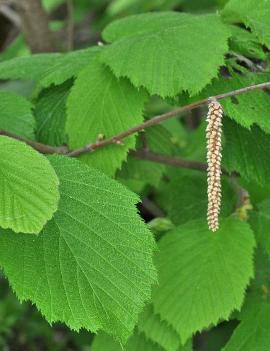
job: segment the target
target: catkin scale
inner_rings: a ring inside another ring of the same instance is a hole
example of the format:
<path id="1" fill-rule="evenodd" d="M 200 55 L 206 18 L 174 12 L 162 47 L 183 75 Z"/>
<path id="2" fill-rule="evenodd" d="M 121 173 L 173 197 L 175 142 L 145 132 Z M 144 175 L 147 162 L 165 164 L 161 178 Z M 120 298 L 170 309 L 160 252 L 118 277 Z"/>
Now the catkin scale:
<path id="1" fill-rule="evenodd" d="M 207 125 L 206 131 L 207 145 L 207 176 L 208 188 L 207 192 L 208 198 L 208 206 L 207 217 L 208 225 L 210 230 L 215 231 L 219 228 L 219 217 L 221 201 L 221 160 L 222 156 L 221 152 L 222 148 L 221 142 L 223 109 L 219 102 L 215 99 L 211 98 L 210 97 L 208 106 Z"/>

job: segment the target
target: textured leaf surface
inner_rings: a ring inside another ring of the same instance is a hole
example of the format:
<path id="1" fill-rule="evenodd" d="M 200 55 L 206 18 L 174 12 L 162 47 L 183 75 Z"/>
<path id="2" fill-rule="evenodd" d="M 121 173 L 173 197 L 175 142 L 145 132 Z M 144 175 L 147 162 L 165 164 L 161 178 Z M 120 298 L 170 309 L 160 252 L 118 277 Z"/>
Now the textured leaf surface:
<path id="1" fill-rule="evenodd" d="M 260 300 L 262 301 L 252 301 L 253 306 L 246 306 L 247 310 L 251 307 L 251 311 L 246 311 L 246 312 L 239 326 L 235 330 L 231 338 L 227 344 L 222 350 L 223 351 L 267 351 L 269 350 L 270 338 L 269 328 L 270 322 L 270 305 L 269 301 Z"/>
<path id="2" fill-rule="evenodd" d="M 270 0 L 244 0 L 246 1 L 238 0 L 230 0 L 226 6 L 223 12 L 224 16 L 230 18 L 236 22 L 240 20 L 255 33 L 261 42 L 270 48 Z"/>
<path id="3" fill-rule="evenodd" d="M 162 319 L 167 320 L 177 331 L 181 336 L 182 343 L 186 341 L 193 333 L 212 324 L 216 325 L 220 318 L 227 319 L 232 311 L 241 307 L 243 300 L 246 286 L 253 275 L 253 250 L 255 243 L 253 234 L 248 224 L 232 218 L 228 218 L 221 223 L 220 231 L 213 235 L 208 229 L 205 221 L 193 221 L 179 227 L 167 234 L 161 239 L 156 262 L 159 273 L 159 287 L 154 291 L 153 298 L 155 312 L 160 314 Z"/>
<path id="4" fill-rule="evenodd" d="M 269 96 L 265 91 L 257 90 L 259 91 L 254 91 L 230 98 L 223 99 L 222 104 L 225 114 L 244 127 L 249 128 L 254 124 L 258 125 L 266 132 L 270 133 L 270 101 Z M 270 80 L 270 73 L 255 73 L 244 76 L 236 75 L 230 78 L 222 78 L 213 80 L 212 84 L 207 86 L 200 95 L 193 99 L 183 99 L 180 96 L 180 103 L 183 104 L 203 98 L 205 98 L 249 86 L 255 84 L 266 82 Z"/>
<path id="5" fill-rule="evenodd" d="M 230 46 L 231 50 L 235 51 L 248 57 L 255 58 L 262 60 L 265 60 L 267 56 L 259 42 L 254 34 L 240 27 L 234 25 L 230 27 L 232 35 L 230 39 Z"/>
<path id="6" fill-rule="evenodd" d="M 40 235 L 33 240 L 28 236 L 2 232 L 0 236 L 0 263 L 12 286 L 21 300 L 30 300 L 35 303 L 49 322 L 63 321 L 71 328 L 77 330 L 83 327 L 94 332 L 101 329 L 125 341 L 132 331 L 145 301 L 150 298 L 151 286 L 156 279 L 156 274 L 152 261 L 154 242 L 153 237 L 138 215 L 135 205 L 139 200 L 136 196 L 118 183 L 75 159 L 54 156 L 50 158 L 60 180 L 60 199 L 59 208 L 54 217 L 46 226 Z"/>
<path id="7" fill-rule="evenodd" d="M 253 180 L 262 185 L 266 185 L 269 183 L 270 165 L 269 161 L 270 157 L 270 135 L 263 132 L 261 129 L 256 126 L 252 127 L 250 131 L 238 125 L 234 122 L 226 118 L 224 125 L 224 133 L 226 141 L 223 153 L 223 163 L 225 168 L 230 172 L 235 171 L 239 172 L 244 179 L 249 180 Z"/>
<path id="8" fill-rule="evenodd" d="M 146 335 L 147 338 L 158 344 L 168 351 L 178 351 L 180 347 L 180 337 L 172 327 L 165 321 L 161 321 L 159 315 L 155 314 L 151 305 L 148 305 L 144 310 L 142 314 L 140 315 L 138 325 L 138 330 Z"/>
<path id="9" fill-rule="evenodd" d="M 44 90 L 40 95 L 36 105 L 34 113 L 36 118 L 37 123 L 37 127 L 36 132 L 37 140 L 41 142 L 49 145 L 60 146 L 67 142 L 67 138 L 65 134 L 66 110 L 66 104 L 67 98 L 73 81 L 68 81 L 58 86 L 54 86 Z"/>
<path id="10" fill-rule="evenodd" d="M 125 346 L 121 346 L 121 344 L 117 343 L 113 338 L 103 333 L 96 336 L 93 342 L 92 347 L 92 351 L 140 351 L 160 351 L 164 350 L 156 344 L 146 339 L 144 335 L 140 333 L 135 332 L 133 336 L 132 335 Z"/>
<path id="11" fill-rule="evenodd" d="M 124 184 L 129 185 L 127 184 L 137 185 L 138 189 L 142 190 L 147 183 L 157 188 L 161 179 L 166 170 L 166 166 L 161 164 L 156 163 L 138 159 L 132 155 L 127 158 L 127 162 L 123 164 L 121 169 L 118 173 L 118 177 Z M 173 146 L 174 146 L 171 141 L 172 135 L 162 126 L 158 125 L 150 128 L 146 130 L 143 136 L 138 136 L 136 148 L 139 149 L 143 148 L 142 141 L 142 137 L 146 145 L 151 151 L 167 155 L 172 154 Z"/>
<path id="12" fill-rule="evenodd" d="M 270 258 L 270 200 L 265 200 L 257 206 L 257 211 L 252 213 L 252 227 L 256 236 L 258 242 L 265 250 L 269 256 Z"/>
<path id="13" fill-rule="evenodd" d="M 0 128 L 14 133 L 21 136 L 25 137 L 29 139 L 34 139 L 34 135 L 35 121 L 32 112 L 32 106 L 30 102 L 24 98 L 11 92 L 4 91 L 0 91 Z"/>
<path id="14" fill-rule="evenodd" d="M 173 178 L 171 182 L 166 187 L 165 193 L 167 198 L 168 217 L 177 225 L 182 224 L 190 220 L 202 218 L 202 219 L 206 217 L 207 209 L 207 179 L 205 174 L 189 174 L 184 175 L 179 174 L 178 176 Z M 222 194 L 221 217 L 229 216 L 235 208 L 236 202 L 235 192 L 226 179 L 223 179 L 222 184 Z"/>
<path id="15" fill-rule="evenodd" d="M 140 92 L 135 88 L 125 79 L 116 79 L 109 69 L 95 60 L 82 71 L 77 79 L 68 99 L 67 114 L 67 122 L 66 129 L 69 139 L 70 148 L 74 149 L 96 141 L 100 135 L 107 137 L 112 136 L 133 126 L 143 121 L 143 110 L 146 94 L 142 91 Z M 112 176 L 121 165 L 122 161 L 126 159 L 128 149 L 135 147 L 135 137 L 134 135 L 124 140 L 123 145 L 110 145 L 103 149 L 98 150 L 91 154 L 83 155 L 80 159 Z"/>
<path id="16" fill-rule="evenodd" d="M 227 50 L 227 40 L 230 34 L 226 27 L 221 22 L 217 15 L 196 16 L 174 12 L 165 12 L 163 13 L 151 13 L 128 17 L 114 22 L 107 27 L 103 33 L 104 40 L 114 43 L 102 51 L 102 60 L 111 67 L 117 77 L 127 76 L 136 87 L 143 86 L 152 94 L 157 94 L 163 96 L 174 96 L 186 89 L 192 95 L 197 93 L 217 75 L 218 69 L 224 62 L 224 55 Z"/>
<path id="17" fill-rule="evenodd" d="M 4 228 L 10 228 L 16 232 L 33 233 L 39 233 L 45 224 L 52 216 L 56 210 L 59 198 L 57 175 L 45 156 L 41 155 L 25 144 L 13 139 L 1 136 L 0 141 L 0 226 Z M 29 240 L 34 240 L 30 237 Z"/>
<path id="18" fill-rule="evenodd" d="M 80 50 L 65 54 L 60 54 L 56 53 L 50 54 L 38 54 L 27 57 L 22 57 L 16 58 L 6 61 L 0 63 L 0 79 L 23 80 L 27 80 L 38 81 L 43 87 L 47 87 L 53 84 L 61 84 L 66 80 L 77 75 L 91 60 L 96 54 L 99 49 L 95 47 L 88 49 Z"/>

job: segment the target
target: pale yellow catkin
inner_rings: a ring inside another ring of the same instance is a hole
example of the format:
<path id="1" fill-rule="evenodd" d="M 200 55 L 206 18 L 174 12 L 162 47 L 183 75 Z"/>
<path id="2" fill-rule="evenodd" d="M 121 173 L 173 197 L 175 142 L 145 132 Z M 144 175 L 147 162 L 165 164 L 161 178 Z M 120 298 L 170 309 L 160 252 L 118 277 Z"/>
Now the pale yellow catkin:
<path id="1" fill-rule="evenodd" d="M 208 225 L 210 230 L 214 231 L 218 230 L 219 226 L 219 217 L 221 202 L 221 169 L 222 147 L 221 142 L 223 109 L 219 102 L 215 98 L 210 98 L 208 106 L 207 125 L 206 133 L 207 143 L 207 162 L 208 166 L 207 170 L 208 192 L 208 206 L 207 217 Z"/>

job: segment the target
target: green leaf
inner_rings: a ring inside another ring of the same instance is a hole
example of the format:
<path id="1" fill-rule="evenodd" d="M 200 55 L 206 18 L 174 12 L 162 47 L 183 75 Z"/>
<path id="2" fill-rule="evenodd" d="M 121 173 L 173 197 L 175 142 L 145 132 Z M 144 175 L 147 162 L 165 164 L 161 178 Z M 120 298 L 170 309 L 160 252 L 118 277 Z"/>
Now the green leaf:
<path id="1" fill-rule="evenodd" d="M 265 60 L 267 56 L 259 42 L 254 34 L 242 28 L 233 25 L 233 26 L 229 27 L 231 28 L 232 37 L 230 39 L 230 48 L 234 51 L 248 57 L 255 58 L 262 60 Z"/>
<path id="2" fill-rule="evenodd" d="M 60 180 L 60 201 L 58 211 L 39 236 L 33 239 L 28 236 L 2 232 L 0 238 L 0 263 L 12 286 L 21 301 L 31 299 L 50 323 L 58 321 L 64 322 L 71 328 L 77 330 L 84 328 L 93 332 L 103 330 L 124 341 L 129 337 L 146 300 L 150 298 L 151 286 L 156 280 L 156 273 L 152 260 L 153 250 L 155 246 L 152 235 L 138 215 L 135 205 L 138 201 L 138 197 L 116 182 L 98 171 L 74 159 L 61 156 L 49 157 Z"/>
<path id="3" fill-rule="evenodd" d="M 247 223 L 232 218 L 228 218 L 221 223 L 219 231 L 215 234 L 209 231 L 205 221 L 195 221 L 185 224 L 166 234 L 159 242 L 159 251 L 156 262 L 159 273 L 159 287 L 154 291 L 153 300 L 155 313 L 159 313 L 162 320 L 167 320 L 177 331 L 180 335 L 183 343 L 194 333 L 212 325 L 216 325 L 220 319 L 228 319 L 234 309 L 240 310 L 243 301 L 245 290 L 250 279 L 253 275 L 253 251 L 255 244 L 253 233 Z"/>
<path id="4" fill-rule="evenodd" d="M 146 339 L 144 335 L 140 333 L 136 332 L 133 336 L 131 336 L 127 343 L 124 347 L 109 336 L 103 333 L 99 334 L 95 337 L 92 346 L 92 351 L 140 351 L 160 351 L 164 350 L 156 344 Z"/>
<path id="5" fill-rule="evenodd" d="M 163 190 L 166 194 L 168 214 L 169 218 L 177 225 L 181 224 L 194 219 L 205 218 L 207 211 L 207 174 L 192 174 L 188 173 L 181 173 L 172 179 L 172 180 Z M 231 214 L 235 208 L 236 202 L 237 201 L 234 190 L 227 180 L 228 179 L 222 178 L 222 196 L 221 217 L 225 217 Z"/>
<path id="6" fill-rule="evenodd" d="M 16 232 L 33 233 L 39 233 L 47 221 L 51 219 L 57 208 L 59 197 L 58 187 L 59 182 L 54 170 L 46 158 L 25 144 L 16 140 L 1 136 L 0 139 L 0 170 L 1 175 L 0 180 L 0 226 L 3 228 L 10 228 Z M 34 239 L 29 237 L 30 242 Z"/>
<path id="7" fill-rule="evenodd" d="M 67 122 L 66 129 L 69 139 L 69 145 L 71 149 L 75 149 L 87 144 L 96 142 L 99 136 L 101 135 L 107 138 L 136 125 L 143 121 L 143 109 L 146 95 L 143 91 L 139 91 L 132 86 L 126 79 L 116 79 L 112 73 L 102 64 L 95 60 L 80 73 L 69 96 L 67 104 Z M 103 149 L 82 156 L 81 159 L 87 163 L 103 171 L 109 175 L 114 175 L 115 171 L 120 168 L 121 164 L 126 158 L 128 150 L 135 147 L 135 136 L 133 135 L 123 141 L 123 145 L 110 145 Z"/>
<path id="8" fill-rule="evenodd" d="M 130 184 L 130 180 L 134 182 L 131 183 L 134 185 L 134 183 L 138 185 L 139 189 L 144 188 L 144 185 L 148 184 L 158 188 L 161 179 L 167 168 L 165 165 L 160 164 L 144 160 L 141 160 L 131 155 L 127 158 L 127 162 L 123 164 L 121 169 L 117 175 L 121 182 L 125 184 Z M 146 146 L 148 148 L 152 151 L 157 153 L 170 155 L 172 153 L 174 145 L 172 143 L 172 136 L 163 126 L 157 125 L 146 130 L 143 135 L 139 135 L 137 142 L 137 149 L 140 149 Z M 146 145 L 142 145 L 142 137 L 144 141 Z"/>
<path id="9" fill-rule="evenodd" d="M 37 124 L 37 131 L 36 129 L 37 140 L 41 142 L 49 145 L 60 146 L 67 142 L 67 138 L 65 134 L 66 112 L 66 104 L 67 98 L 69 94 L 72 83 L 72 81 L 68 81 L 58 86 L 53 86 L 42 91 L 38 99 L 35 109 L 34 113 L 36 118 Z"/>
<path id="10" fill-rule="evenodd" d="M 252 212 L 252 221 L 251 223 L 258 242 L 265 250 L 269 257 L 270 259 L 270 234 L 269 230 L 270 226 L 270 200 L 265 200 L 257 206 L 257 211 Z"/>
<path id="11" fill-rule="evenodd" d="M 25 137 L 29 139 L 34 139 L 34 135 L 35 121 L 32 112 L 32 106 L 30 102 L 21 96 L 11 92 L 4 91 L 0 91 L 0 128 L 14 133 L 21 136 Z"/>
<path id="12" fill-rule="evenodd" d="M 235 22 L 241 21 L 249 28 L 254 32 L 260 41 L 267 46 L 270 47 L 270 0 L 244 0 L 246 1 L 238 0 L 230 0 L 225 7 L 223 12 L 224 17 Z"/>
<path id="13" fill-rule="evenodd" d="M 226 115 L 244 127 L 249 128 L 254 124 L 258 125 L 266 132 L 270 133 L 270 99 L 268 94 L 261 90 L 257 90 L 229 98 L 224 99 L 221 101 L 225 114 Z M 213 80 L 213 82 L 204 89 L 200 95 L 192 99 L 186 99 L 181 96 L 179 102 L 183 104 L 195 101 L 201 98 L 205 98 L 245 87 L 256 84 L 266 82 L 270 80 L 270 73 L 253 73 L 245 76 L 236 75 L 236 74 L 229 78 L 221 78 Z"/>
<path id="14" fill-rule="evenodd" d="M 78 74 L 96 55 L 99 50 L 97 47 L 92 47 L 88 49 L 80 50 L 65 54 L 60 54 L 56 53 L 50 54 L 38 54 L 27 57 L 22 57 L 16 58 L 6 61 L 0 63 L 0 79 L 23 80 L 27 80 L 38 81 L 42 87 L 48 87 L 52 84 L 58 85 L 71 78 L 78 75 Z"/>
<path id="15" fill-rule="evenodd" d="M 247 299 L 256 300 L 252 297 L 267 299 L 269 297 L 270 285 L 270 274 L 269 276 L 270 268 L 270 262 L 268 254 L 265 249 L 266 246 L 264 245 L 263 240 L 260 236 L 255 225 L 254 226 L 253 216 L 251 216 L 251 226 L 254 232 L 258 246 L 255 252 L 254 262 L 255 278 L 251 282 L 246 297 L 246 302 L 244 306 L 238 315 L 238 319 L 241 320 L 243 315 L 246 314 Z"/>
<path id="16" fill-rule="evenodd" d="M 240 324 L 235 330 L 231 338 L 227 344 L 221 351 L 253 351 L 257 350 L 262 351 L 268 351 L 270 342 L 269 326 L 270 322 L 270 305 L 269 301 L 258 301 L 252 300 L 252 306 L 245 307 L 251 309 L 245 316 L 242 320 Z"/>
<path id="17" fill-rule="evenodd" d="M 269 183 L 270 165 L 269 161 L 270 157 L 270 135 L 264 133 L 261 129 L 256 126 L 252 127 L 250 131 L 238 125 L 234 122 L 228 119 L 224 120 L 224 133 L 226 141 L 223 153 L 223 163 L 225 168 L 230 172 L 236 171 L 239 172 L 242 177 L 247 180 L 253 180 L 262 185 L 266 185 Z"/>
<path id="18" fill-rule="evenodd" d="M 91 346 L 92 351 L 106 351 L 104 350 L 113 351 L 124 351 L 124 349 L 118 342 L 108 335 L 104 333 L 98 333 L 98 335 L 96 335 Z"/>
<path id="19" fill-rule="evenodd" d="M 102 60 L 109 65 L 117 77 L 127 76 L 136 87 L 144 86 L 152 95 L 157 94 L 163 97 L 176 95 L 185 89 L 192 95 L 197 93 L 217 75 L 219 67 L 224 63 L 224 55 L 227 50 L 227 43 L 230 33 L 222 23 L 218 16 L 214 15 L 195 16 L 187 14 L 174 12 L 166 12 L 162 13 L 150 13 L 132 16 L 113 22 L 103 31 L 103 37 L 108 42 L 114 43 L 104 49 L 101 54 Z"/>
<path id="20" fill-rule="evenodd" d="M 174 329 L 165 321 L 161 321 L 159 315 L 155 314 L 151 305 L 148 305 L 144 310 L 142 314 L 140 315 L 138 325 L 138 329 L 140 332 L 145 334 L 148 339 L 158 344 L 166 350 L 169 351 L 179 351 L 180 345 L 180 338 Z"/>
<path id="21" fill-rule="evenodd" d="M 144 189 L 146 185 L 151 185 L 156 188 L 159 186 L 165 167 L 162 165 L 142 160 L 129 156 L 119 172 L 117 174 L 117 179 L 128 187 L 132 186 L 132 189 L 137 190 L 141 193 Z"/>

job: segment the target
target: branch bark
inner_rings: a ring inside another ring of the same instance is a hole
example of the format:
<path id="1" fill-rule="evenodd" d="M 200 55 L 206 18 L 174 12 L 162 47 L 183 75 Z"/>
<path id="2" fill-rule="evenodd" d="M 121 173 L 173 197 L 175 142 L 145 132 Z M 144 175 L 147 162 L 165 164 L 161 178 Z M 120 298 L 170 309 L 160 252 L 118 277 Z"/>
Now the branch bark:
<path id="1" fill-rule="evenodd" d="M 145 130 L 145 129 L 158 124 L 165 120 L 198 107 L 208 104 L 210 98 L 206 98 L 179 108 L 161 115 L 156 116 L 139 125 L 133 127 L 114 136 L 107 139 L 99 140 L 93 144 L 89 144 L 76 150 L 71 151 L 70 152 L 66 146 L 56 147 L 51 146 L 32 141 L 4 130 L 0 130 L 0 135 L 4 135 L 24 142 L 31 146 L 36 150 L 42 153 L 47 154 L 57 153 L 72 157 L 76 157 L 82 154 L 93 152 L 98 149 L 112 144 L 121 145 L 123 139 L 135 133 Z M 192 169 L 200 171 L 206 171 L 207 164 L 195 161 L 185 160 L 169 156 L 156 154 L 146 149 L 142 149 L 144 150 L 130 151 L 133 156 L 138 158 L 184 168 Z M 265 89 L 270 87 L 270 82 L 266 82 L 260 84 L 248 86 L 243 88 L 211 97 L 219 100 L 260 89 Z M 232 175 L 223 170 L 223 175 Z M 233 175 L 237 176 L 239 175 L 235 172 Z"/>
<path id="2" fill-rule="evenodd" d="M 50 52 L 55 51 L 55 47 L 54 38 L 53 34 L 49 27 L 49 20 L 47 14 L 42 6 L 41 0 L 16 0 L 15 4 L 22 21 L 22 28 L 25 35 L 26 40 L 30 48 L 33 53 Z"/>
<path id="3" fill-rule="evenodd" d="M 0 129 L 0 135 L 9 137 L 16 140 L 21 141 L 25 143 L 30 146 L 37 151 L 43 154 L 67 154 L 68 150 L 66 146 L 55 147 L 53 146 L 47 145 L 30 140 L 21 136 L 19 136 L 11 132 L 9 132 L 5 130 Z"/>
<path id="4" fill-rule="evenodd" d="M 142 150 L 130 151 L 130 155 L 135 158 L 137 159 L 151 161 L 157 163 L 159 163 L 178 167 L 183 168 L 191 169 L 199 171 L 206 171 L 207 169 L 207 164 L 201 162 L 183 159 L 176 157 L 160 154 L 155 153 L 147 150 L 141 149 Z"/>
<path id="5" fill-rule="evenodd" d="M 113 144 L 121 144 L 121 141 L 131 135 L 144 130 L 148 128 L 161 123 L 161 122 L 185 112 L 189 111 L 201 106 L 207 105 L 209 101 L 209 97 L 192 103 L 176 109 L 172 111 L 159 115 L 152 118 L 139 125 L 133 127 L 116 135 L 106 139 L 90 144 L 84 146 L 71 152 L 67 155 L 74 157 L 87 153 L 92 152 L 100 148 Z M 252 91 L 261 89 L 270 88 L 270 82 L 263 83 L 249 86 L 236 90 L 211 97 L 219 100 L 230 97 L 235 96 L 246 93 Z"/>

